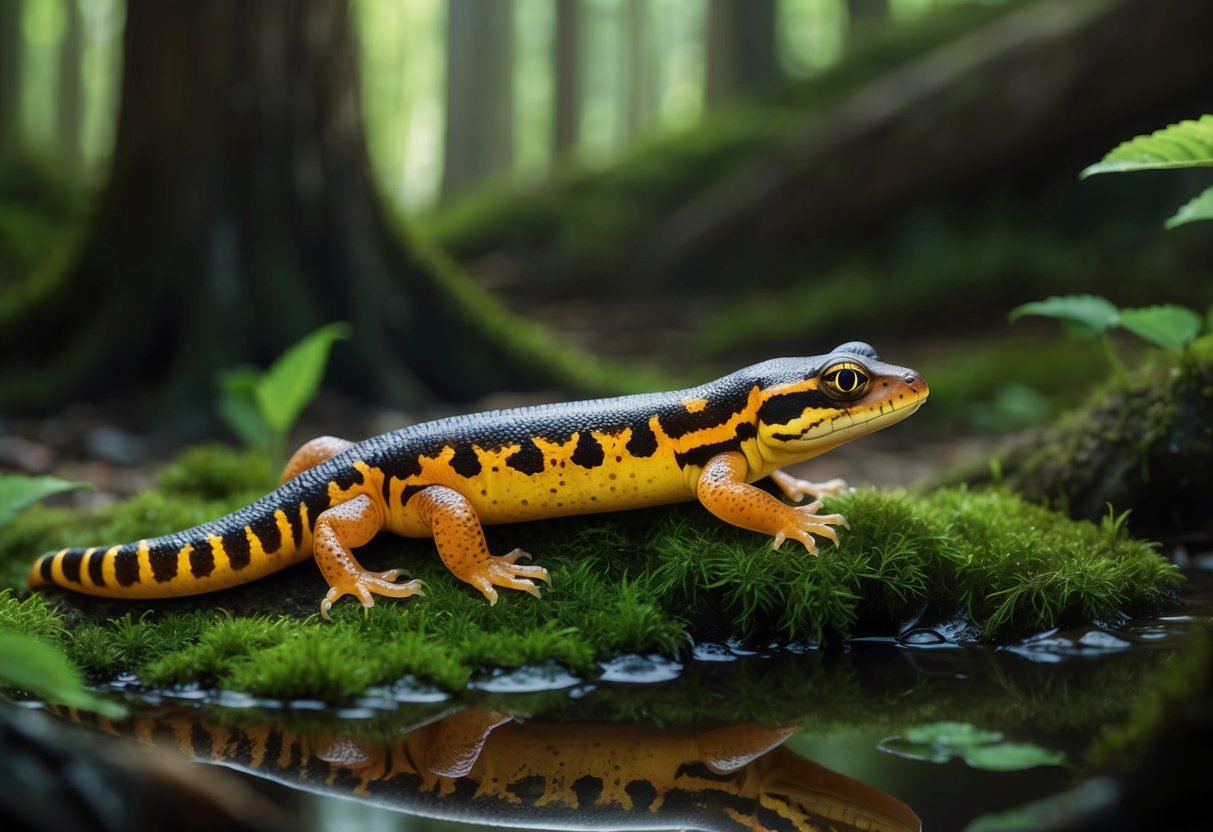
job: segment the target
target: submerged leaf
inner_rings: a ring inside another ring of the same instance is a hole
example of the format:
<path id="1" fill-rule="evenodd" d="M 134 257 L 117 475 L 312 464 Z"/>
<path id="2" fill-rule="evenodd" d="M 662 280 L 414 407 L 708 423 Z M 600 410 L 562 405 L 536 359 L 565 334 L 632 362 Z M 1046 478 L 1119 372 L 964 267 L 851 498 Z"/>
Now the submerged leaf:
<path id="1" fill-rule="evenodd" d="M 67 481 L 51 476 L 31 477 L 20 475 L 2 475 L 0 479 L 0 525 L 4 524 L 24 508 L 48 496 L 66 491 L 92 487 L 87 483 Z"/>
<path id="2" fill-rule="evenodd" d="M 1070 295 L 1068 296 L 1053 296 L 1044 301 L 1027 303 L 1017 307 L 1010 312 L 1009 319 L 1013 322 L 1019 318 L 1028 315 L 1033 315 L 1057 319 L 1067 323 L 1072 327 L 1077 327 L 1078 331 L 1071 330 L 1073 334 L 1082 334 L 1091 337 L 1098 337 L 1106 332 L 1117 323 L 1119 311 L 1117 307 L 1103 297 L 1092 295 Z"/>
<path id="3" fill-rule="evenodd" d="M 970 767 L 991 771 L 1016 771 L 1046 765 L 1061 765 L 1066 757 L 1061 751 L 1052 751 L 1030 743 L 1001 742 L 995 744 L 976 746 L 965 749 L 961 755 Z"/>
<path id="4" fill-rule="evenodd" d="M 1202 323 L 1200 316 L 1188 308 L 1176 305 L 1159 305 L 1150 307 L 1122 310 L 1118 324 L 1149 342 L 1176 353 L 1193 340 L 1201 329 Z"/>
<path id="5" fill-rule="evenodd" d="M 1188 120 L 1172 125 L 1148 135 L 1138 136 L 1123 143 L 1108 153 L 1101 161 L 1086 168 L 1080 174 L 1081 178 L 1101 173 L 1173 168 L 1204 167 L 1213 166 L 1213 115 L 1204 115 L 1198 120 Z"/>
<path id="6" fill-rule="evenodd" d="M 1170 218 L 1165 222 L 1165 227 L 1169 229 L 1195 221 L 1206 220 L 1213 220 L 1213 185 L 1184 205 Z"/>
<path id="7" fill-rule="evenodd" d="M 968 723 L 954 722 L 938 722 L 912 727 L 906 731 L 906 738 L 914 742 L 928 743 L 941 748 L 958 748 L 998 742 L 1004 738 L 1000 732 L 981 729 Z"/>

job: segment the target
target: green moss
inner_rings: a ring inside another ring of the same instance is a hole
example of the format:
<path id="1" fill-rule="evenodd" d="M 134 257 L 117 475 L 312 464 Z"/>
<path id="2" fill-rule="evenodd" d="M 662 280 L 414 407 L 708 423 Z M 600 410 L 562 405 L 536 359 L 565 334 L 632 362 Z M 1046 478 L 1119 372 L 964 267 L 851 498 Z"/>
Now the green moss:
<path id="1" fill-rule="evenodd" d="M 828 510 L 844 512 L 853 527 L 815 559 L 792 543 L 775 552 L 764 537 L 719 523 L 696 504 L 488 529 L 494 552 L 518 545 L 536 554 L 554 577 L 542 600 L 505 591 L 496 607 L 446 572 L 428 540 L 404 540 L 383 535 L 358 554 L 370 570 L 406 564 L 426 586 L 426 596 L 403 602 L 381 599 L 369 613 L 347 599 L 326 624 L 315 613 L 325 585 L 309 563 L 225 593 L 139 605 L 62 595 L 60 613 L 40 595 L 22 601 L 10 591 L 0 595 L 0 624 L 63 639 L 72 658 L 94 676 L 134 670 L 149 685 L 200 683 L 278 698 L 315 697 L 337 699 L 411 674 L 457 690 L 480 670 L 554 660 L 580 673 L 592 672 L 596 661 L 623 652 L 677 654 L 693 640 L 732 639 L 753 643 L 834 644 L 860 626 L 896 634 L 902 623 L 922 614 L 950 620 L 963 613 L 990 638 L 1079 618 L 1102 619 L 1131 607 L 1163 602 L 1176 585 L 1176 572 L 1149 547 L 1125 537 L 1123 527 L 1074 522 L 1008 494 L 958 488 L 918 496 L 862 489 L 829 500 Z M 39 552 L 59 546 L 118 542 L 182 528 L 217 517 L 249 497 L 224 493 L 222 473 L 242 458 L 214 448 L 190 453 L 164 474 L 165 487 L 87 516 L 34 507 L 0 533 L 0 556 L 5 575 L 18 576 Z M 258 480 L 253 459 L 248 472 L 232 472 L 230 481 L 240 491 Z"/>

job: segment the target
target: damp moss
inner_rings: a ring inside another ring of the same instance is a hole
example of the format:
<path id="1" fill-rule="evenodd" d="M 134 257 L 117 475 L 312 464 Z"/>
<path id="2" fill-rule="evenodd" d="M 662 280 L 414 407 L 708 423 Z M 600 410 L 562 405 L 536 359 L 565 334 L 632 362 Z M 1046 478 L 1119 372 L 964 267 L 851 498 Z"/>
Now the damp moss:
<path id="1" fill-rule="evenodd" d="M 490 528 L 487 537 L 494 552 L 521 545 L 551 571 L 553 584 L 541 600 L 507 591 L 495 607 L 446 571 L 428 541 L 381 536 L 358 553 L 369 570 L 405 565 L 426 584 L 426 596 L 402 602 L 381 599 L 369 613 L 348 599 L 336 607 L 330 624 L 316 614 L 326 586 L 310 563 L 231 590 L 187 599 L 134 604 L 54 592 L 25 598 L 11 591 L 0 596 L 0 623 L 62 639 L 70 656 L 95 679 L 128 670 L 153 685 L 203 684 L 275 698 L 318 697 L 334 700 L 411 675 L 450 689 L 461 689 L 478 671 L 554 660 L 578 672 L 592 672 L 597 661 L 628 651 L 678 655 L 694 641 L 729 639 L 753 645 L 835 645 L 857 630 L 895 634 L 910 621 L 962 621 L 985 638 L 994 639 L 1067 621 L 1101 619 L 1169 600 L 1177 584 L 1176 571 L 1146 545 L 1126 537 L 1122 525 L 1075 522 L 1007 493 L 950 488 L 919 496 L 862 489 L 830 499 L 826 510 L 844 512 L 851 524 L 837 549 L 827 545 L 816 559 L 792 543 L 775 552 L 764 537 L 720 523 L 695 504 Z M 192 452 L 164 474 L 164 487 L 88 515 L 34 507 L 0 532 L 0 562 L 12 585 L 37 553 L 60 546 L 116 542 L 172 531 L 216 517 L 260 493 L 247 490 L 261 475 L 231 476 L 235 492 L 223 494 L 217 474 L 246 457 L 216 447 Z"/>

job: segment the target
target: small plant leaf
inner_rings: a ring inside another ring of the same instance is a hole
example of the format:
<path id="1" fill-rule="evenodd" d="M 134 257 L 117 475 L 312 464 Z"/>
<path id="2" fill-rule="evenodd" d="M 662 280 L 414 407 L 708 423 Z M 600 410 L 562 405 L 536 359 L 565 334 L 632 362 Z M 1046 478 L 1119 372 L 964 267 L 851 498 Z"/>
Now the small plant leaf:
<path id="1" fill-rule="evenodd" d="M 91 711 L 113 718 L 124 716 L 124 710 L 118 705 L 95 696 L 85 688 L 76 669 L 59 649 L 50 643 L 24 633 L 4 632 L 0 634 L 0 685 L 17 689 L 39 696 L 50 702 Z"/>
<path id="2" fill-rule="evenodd" d="M 952 722 L 937 722 L 912 727 L 906 731 L 906 738 L 912 742 L 929 743 L 941 749 L 960 748 L 999 742 L 1004 738 L 1000 732 L 981 729 L 968 723 Z"/>
<path id="3" fill-rule="evenodd" d="M 256 387 L 256 402 L 267 423 L 277 435 L 282 436 L 288 431 L 304 408 L 315 395 L 321 382 L 331 347 L 335 341 L 349 336 L 349 326 L 344 323 L 333 323 L 320 328 L 289 348 L 274 363 L 261 378 Z"/>
<path id="4" fill-rule="evenodd" d="M 1080 173 L 1080 178 L 1102 173 L 1174 168 L 1203 167 L 1213 166 L 1213 115 L 1205 115 L 1197 120 L 1187 120 L 1164 128 L 1148 135 L 1138 136 L 1123 143 L 1108 153 L 1101 161 L 1086 168 Z"/>
<path id="5" fill-rule="evenodd" d="M 51 495 L 77 489 L 92 488 L 88 483 L 66 481 L 52 476 L 31 477 L 20 475 L 0 475 L 0 525 L 4 524 L 23 509 L 37 501 Z"/>
<path id="6" fill-rule="evenodd" d="M 1103 297 L 1092 295 L 1071 295 L 1067 296 L 1054 296 L 1043 301 L 1027 303 L 1017 307 L 1010 312 L 1009 318 L 1012 322 L 1025 315 L 1033 315 L 1057 319 L 1065 323 L 1072 334 L 1094 338 L 1103 335 L 1116 324 L 1119 313 L 1117 307 Z"/>
<path id="7" fill-rule="evenodd" d="M 965 748 L 961 755 L 970 767 L 991 771 L 1016 771 L 1046 765 L 1061 765 L 1066 758 L 1062 752 L 1049 750 L 1031 743 L 1000 742 L 995 744 L 976 746 Z"/>
<path id="8" fill-rule="evenodd" d="M 259 374 L 252 368 L 242 367 L 225 372 L 220 379 L 221 393 L 218 407 L 221 417 L 248 447 L 259 450 L 269 458 L 276 453 L 277 436 L 266 420 L 258 404 L 256 396 Z"/>
<path id="9" fill-rule="evenodd" d="M 1213 220 L 1213 185 L 1184 205 L 1164 224 L 1167 229 L 1171 229 L 1181 225 L 1196 221 L 1207 220 Z"/>
<path id="10" fill-rule="evenodd" d="M 1142 308 L 1122 310 L 1119 321 L 1120 326 L 1132 332 L 1144 340 L 1173 352 L 1179 352 L 1196 337 L 1202 326 L 1201 317 L 1195 312 L 1185 307 L 1174 305 L 1160 305 Z"/>

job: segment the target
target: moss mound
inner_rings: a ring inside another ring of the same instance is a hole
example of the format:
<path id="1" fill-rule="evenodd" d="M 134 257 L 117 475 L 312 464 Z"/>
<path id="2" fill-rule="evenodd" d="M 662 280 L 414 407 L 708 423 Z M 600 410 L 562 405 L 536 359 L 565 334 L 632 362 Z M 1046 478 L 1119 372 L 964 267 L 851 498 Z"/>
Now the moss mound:
<path id="1" fill-rule="evenodd" d="M 444 570 L 429 541 L 381 537 L 359 553 L 368 569 L 404 564 L 426 583 L 427 596 L 404 603 L 381 600 L 368 615 L 355 603 L 339 604 L 330 625 L 315 615 L 325 587 L 317 570 L 307 564 L 224 593 L 137 605 L 58 593 L 25 598 L 10 590 L 0 595 L 0 625 L 62 640 L 73 659 L 96 678 L 131 670 L 150 685 L 202 683 L 274 698 L 313 696 L 335 700 L 411 675 L 457 690 L 483 667 L 513 667 L 552 659 L 576 671 L 593 671 L 596 661 L 624 652 L 678 653 L 696 639 L 820 646 L 838 642 L 859 630 L 893 635 L 921 622 L 957 620 L 986 639 L 1073 619 L 1101 619 L 1170 599 L 1177 582 L 1176 572 L 1147 545 L 1128 538 L 1120 524 L 1075 522 L 1006 493 L 952 488 L 922 496 L 861 490 L 831 499 L 828 509 L 846 514 L 853 528 L 816 559 L 789 545 L 775 552 L 763 537 L 724 525 L 694 505 L 490 528 L 488 541 L 495 552 L 520 544 L 551 571 L 554 581 L 542 600 L 507 592 L 495 608 Z M 0 532 L 0 576 L 15 588 L 35 554 L 59 546 L 135 540 L 211 519 L 256 497 L 258 461 L 211 447 L 190 453 L 164 474 L 164 487 L 89 516 L 35 507 Z M 232 467 L 257 474 L 229 477 L 236 493 L 215 493 Z"/>

